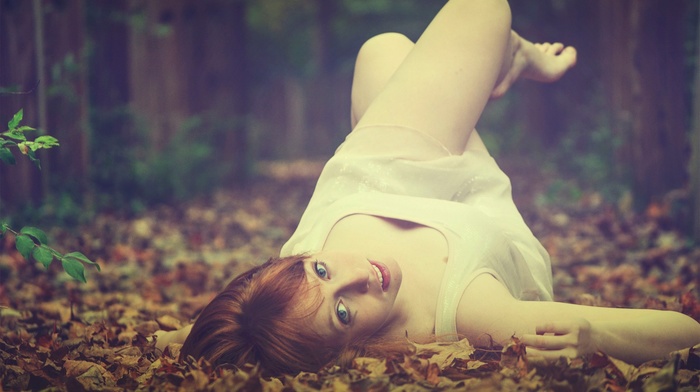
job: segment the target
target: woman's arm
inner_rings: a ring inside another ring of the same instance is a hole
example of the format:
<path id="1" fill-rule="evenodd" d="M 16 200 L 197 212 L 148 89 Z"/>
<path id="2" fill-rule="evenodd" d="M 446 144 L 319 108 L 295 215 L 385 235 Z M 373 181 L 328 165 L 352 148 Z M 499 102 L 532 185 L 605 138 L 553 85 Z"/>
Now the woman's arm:
<path id="1" fill-rule="evenodd" d="M 156 344 L 156 348 L 163 350 L 171 343 L 177 343 L 182 344 L 185 340 L 189 334 L 192 328 L 192 325 L 189 325 L 174 331 L 169 331 L 159 330 L 154 333 L 157 337 Z"/>
<path id="2" fill-rule="evenodd" d="M 624 309 L 586 306 L 554 302 L 521 301 L 514 299 L 503 285 L 490 275 L 481 275 L 465 291 L 460 303 L 457 318 L 458 331 L 465 334 L 473 344 L 488 344 L 490 339 L 499 344 L 506 342 L 511 336 L 518 336 L 527 347 L 528 354 L 550 358 L 582 356 L 600 350 L 611 356 L 634 364 L 665 357 L 671 352 L 700 343 L 700 324 L 688 316 L 676 312 L 641 309 Z"/>
<path id="3" fill-rule="evenodd" d="M 597 351 L 602 351 L 616 358 L 635 364 L 666 357 L 670 352 L 700 344 L 700 324 L 691 318 L 679 312 L 641 309 L 619 309 L 599 308 L 570 305 L 587 317 L 564 321 L 552 321 L 536 326 L 536 334 L 523 334 L 521 340 L 527 347 L 528 354 L 539 356 L 550 359 L 555 359 L 561 356 L 574 357 Z M 611 320 L 596 319 L 600 314 L 601 309 L 609 310 L 620 313 L 623 318 L 616 318 L 611 314 Z M 593 321 L 587 319 L 592 317 Z"/>

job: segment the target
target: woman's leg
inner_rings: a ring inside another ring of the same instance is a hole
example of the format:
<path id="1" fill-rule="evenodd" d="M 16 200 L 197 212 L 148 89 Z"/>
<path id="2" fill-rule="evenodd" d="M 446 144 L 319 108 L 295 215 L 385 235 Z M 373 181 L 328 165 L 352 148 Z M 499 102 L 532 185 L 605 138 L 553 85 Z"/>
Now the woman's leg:
<path id="1" fill-rule="evenodd" d="M 373 37 L 366 41 L 360 49 L 357 56 L 354 71 L 351 95 L 351 125 L 353 130 L 363 116 L 365 112 L 386 85 L 395 72 L 409 53 L 415 46 L 414 42 L 401 33 L 385 33 Z M 475 129 L 468 141 L 470 149 L 487 150 Z M 504 76 L 510 69 L 508 65 L 503 71 Z M 513 76 L 513 83 L 517 76 Z M 512 70 L 509 74 L 515 74 Z"/>
<path id="2" fill-rule="evenodd" d="M 456 9 L 462 12 L 470 7 L 456 0 L 452 0 L 433 21 L 416 45 L 403 35 L 395 33 L 382 34 L 372 38 L 363 45 L 358 54 L 353 81 L 351 119 L 353 129 L 361 120 L 364 125 L 381 124 L 395 124 L 416 128 L 437 138 L 454 153 L 461 153 L 470 137 L 474 125 L 488 99 L 501 97 L 516 80 L 522 77 L 542 82 L 554 82 L 576 63 L 576 51 L 559 43 L 533 44 L 512 31 L 507 34 L 504 42 L 497 41 L 505 52 L 499 55 L 499 50 L 494 50 L 492 37 L 486 37 L 481 41 L 472 34 L 466 34 L 474 54 L 481 53 L 462 67 L 457 61 L 461 59 L 468 62 L 463 53 L 449 53 L 450 37 L 430 47 L 431 42 L 438 39 L 441 31 L 450 27 Z M 485 83 L 474 71 L 484 58 L 489 56 L 497 58 L 489 60 L 496 65 L 486 73 L 491 76 L 496 75 L 493 82 Z M 504 13 L 490 8 L 495 4 L 489 3 L 485 8 L 484 16 L 499 19 L 493 14 Z M 451 65 L 440 61 L 439 53 L 445 54 Z M 474 81 L 476 75 L 476 82 L 462 87 L 459 82 Z M 420 63 L 425 63 L 426 70 L 416 69 Z M 455 71 L 438 73 L 441 68 Z M 365 114 L 371 107 L 370 116 L 366 119 Z M 507 23 L 511 23 L 507 11 Z M 464 106 L 454 104 L 462 101 Z M 415 123 L 427 125 L 422 128 Z M 463 0 L 478 3 L 478 0 Z M 471 74 L 465 69 L 473 69 Z M 477 106 L 468 106 L 476 102 Z M 454 8 L 447 8 L 458 3 Z M 413 113 L 408 108 L 416 109 Z M 414 79 L 401 80 L 410 77 Z"/>
<path id="3" fill-rule="evenodd" d="M 358 53 L 355 65 L 351 96 L 351 120 L 352 129 L 362 117 L 369 106 L 384 88 L 391 77 L 399 67 L 408 54 L 414 48 L 414 43 L 404 35 L 397 33 L 385 33 L 374 37 L 365 42 Z"/>
<path id="4" fill-rule="evenodd" d="M 418 129 L 436 138 L 453 153 L 461 153 L 497 81 L 507 57 L 510 39 L 510 11 L 506 0 L 451 0 L 441 10 L 389 79 L 385 86 L 371 102 L 358 122 L 359 126 L 377 124 L 394 124 Z"/>

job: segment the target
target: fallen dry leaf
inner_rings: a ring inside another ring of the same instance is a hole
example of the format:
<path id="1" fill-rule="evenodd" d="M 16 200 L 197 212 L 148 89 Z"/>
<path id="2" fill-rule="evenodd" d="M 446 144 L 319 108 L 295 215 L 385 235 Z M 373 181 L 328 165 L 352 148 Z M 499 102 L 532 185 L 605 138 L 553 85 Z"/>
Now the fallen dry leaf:
<path id="1" fill-rule="evenodd" d="M 155 207 L 131 219 L 111 214 L 98 214 L 89 225 L 71 230 L 51 229 L 52 243 L 66 249 L 77 250 L 101 262 L 103 272 L 90 274 L 88 284 L 80 285 L 66 279 L 58 267 L 46 271 L 26 263 L 6 236 L 0 243 L 0 390 L 204 390 L 225 391 L 248 390 L 278 391 L 287 390 L 484 390 L 656 390 L 660 388 L 695 389 L 700 385 L 700 346 L 680 351 L 669 358 L 633 366 L 601 354 L 590 358 L 544 362 L 528 359 L 523 346 L 515 339 L 503 348 L 473 348 L 465 339 L 457 343 L 416 345 L 415 354 L 378 358 L 357 358 L 349 368 L 330 367 L 319 372 L 264 379 L 258 366 L 214 368 L 204 361 L 178 361 L 180 344 L 171 344 L 161 352 L 149 337 L 158 329 L 172 330 L 188 324 L 232 277 L 275 254 L 292 233 L 310 197 L 321 166 L 315 162 L 268 165 L 269 178 L 254 182 L 247 190 L 221 191 L 205 198 L 175 205 Z M 578 204 L 538 206 L 534 201 L 547 189 L 546 179 L 532 179 L 537 170 L 520 161 L 515 165 L 502 165 L 511 176 L 516 199 L 528 223 L 552 256 L 556 300 L 590 305 L 676 309 L 700 320 L 700 247 L 695 246 L 661 223 L 663 211 L 655 207 L 650 214 L 635 214 L 627 204 L 605 201 L 598 192 L 585 192 Z"/>

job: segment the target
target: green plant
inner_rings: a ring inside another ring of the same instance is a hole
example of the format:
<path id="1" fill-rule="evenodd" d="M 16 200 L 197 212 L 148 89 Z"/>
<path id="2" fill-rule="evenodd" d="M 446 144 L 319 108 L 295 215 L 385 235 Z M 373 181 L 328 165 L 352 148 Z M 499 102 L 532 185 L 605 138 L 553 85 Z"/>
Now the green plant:
<path id="1" fill-rule="evenodd" d="M 15 247 L 26 260 L 34 259 L 48 269 L 54 259 L 61 261 L 64 271 L 73 278 L 82 282 L 86 282 L 83 263 L 93 265 L 100 272 L 100 266 L 79 252 L 71 252 L 65 255 L 48 246 L 48 236 L 41 230 L 34 227 L 24 227 L 18 232 L 14 230 L 6 223 L 1 223 L 0 228 L 0 239 L 9 233 L 15 236 Z M 33 140 L 27 140 L 25 132 L 35 130 L 33 127 L 19 126 L 23 118 L 23 111 L 21 108 L 8 123 L 8 130 L 0 134 L 0 160 L 6 164 L 13 165 L 17 162 L 9 147 L 16 147 L 22 154 L 26 156 L 41 170 L 40 160 L 36 158 L 36 151 L 43 148 L 48 149 L 59 145 L 58 140 L 52 136 L 46 135 L 40 136 Z"/>
<path id="2" fill-rule="evenodd" d="M 139 195 L 148 203 L 176 200 L 183 200 L 209 192 L 222 184 L 227 175 L 233 170 L 231 164 L 221 160 L 222 153 L 219 149 L 224 143 L 225 133 L 235 128 L 235 122 L 209 117 L 195 116 L 188 119 L 163 147 L 160 151 L 153 151 L 147 148 L 137 152 L 133 164 L 134 177 L 139 183 Z"/>
<path id="3" fill-rule="evenodd" d="M 26 156 L 41 170 L 40 161 L 36 157 L 36 151 L 40 149 L 48 149 L 59 145 L 58 140 L 52 136 L 46 135 L 40 136 L 33 140 L 28 140 L 25 134 L 26 132 L 35 130 L 36 129 L 28 126 L 19 126 L 23 116 L 23 111 L 21 108 L 8 123 L 8 130 L 0 134 L 0 160 L 6 164 L 13 165 L 16 163 L 15 159 L 9 147 L 16 147 L 22 154 Z"/>
<path id="4" fill-rule="evenodd" d="M 0 239 L 8 232 L 14 235 L 16 248 L 23 257 L 27 260 L 33 259 L 41 263 L 47 270 L 55 258 L 60 261 L 65 272 L 75 279 L 85 283 L 86 281 L 83 263 L 94 265 L 99 272 L 101 267 L 96 263 L 90 260 L 83 254 L 79 252 L 71 252 L 64 255 L 47 245 L 48 241 L 47 235 L 41 230 L 34 227 L 23 227 L 18 233 L 5 224 L 0 225 Z"/>

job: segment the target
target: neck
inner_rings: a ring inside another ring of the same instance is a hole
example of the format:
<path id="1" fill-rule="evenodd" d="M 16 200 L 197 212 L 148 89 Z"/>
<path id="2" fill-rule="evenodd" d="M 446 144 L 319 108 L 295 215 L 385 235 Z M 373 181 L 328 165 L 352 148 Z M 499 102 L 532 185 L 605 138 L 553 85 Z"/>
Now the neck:
<path id="1" fill-rule="evenodd" d="M 408 338 L 413 341 L 419 342 L 430 341 L 434 339 L 435 318 L 437 307 L 437 301 L 445 265 L 436 260 L 417 257 L 408 257 L 398 261 L 403 273 L 403 281 L 397 296 L 390 323 L 386 331 L 387 336 L 394 338 Z M 436 263 L 440 263 L 442 268 L 435 268 Z"/>

